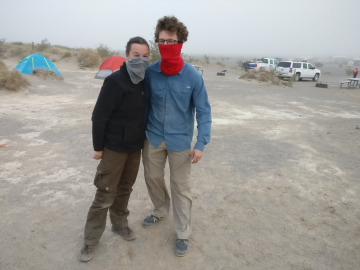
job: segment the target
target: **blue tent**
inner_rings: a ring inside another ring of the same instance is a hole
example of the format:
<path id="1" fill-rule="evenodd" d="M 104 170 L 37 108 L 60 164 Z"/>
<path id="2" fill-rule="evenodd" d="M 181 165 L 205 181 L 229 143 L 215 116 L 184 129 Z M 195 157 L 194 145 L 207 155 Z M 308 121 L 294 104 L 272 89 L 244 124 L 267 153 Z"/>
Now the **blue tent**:
<path id="1" fill-rule="evenodd" d="M 40 69 L 52 71 L 60 76 L 62 76 L 62 75 L 51 61 L 44 56 L 37 54 L 31 54 L 22 59 L 18 65 L 17 64 L 16 68 L 20 73 L 25 74 L 31 74 L 36 69 Z"/>

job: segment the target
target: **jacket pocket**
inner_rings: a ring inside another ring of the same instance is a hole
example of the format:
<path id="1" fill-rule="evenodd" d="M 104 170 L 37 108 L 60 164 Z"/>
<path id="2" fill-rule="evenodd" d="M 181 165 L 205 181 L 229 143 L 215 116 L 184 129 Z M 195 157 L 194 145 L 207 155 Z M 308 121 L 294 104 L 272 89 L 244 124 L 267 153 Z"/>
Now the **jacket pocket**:
<path id="1" fill-rule="evenodd" d="M 94 185 L 100 190 L 110 192 L 115 190 L 115 184 L 113 180 L 112 174 L 110 170 L 102 170 L 98 169 L 95 176 L 94 181 Z"/>

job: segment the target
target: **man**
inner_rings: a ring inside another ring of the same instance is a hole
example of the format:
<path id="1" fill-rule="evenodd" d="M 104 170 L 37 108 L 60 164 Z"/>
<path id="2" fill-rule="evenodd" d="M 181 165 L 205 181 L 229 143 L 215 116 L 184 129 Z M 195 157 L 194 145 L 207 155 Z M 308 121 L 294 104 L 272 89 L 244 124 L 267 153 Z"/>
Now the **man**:
<path id="1" fill-rule="evenodd" d="M 355 68 L 353 71 L 353 77 L 356 78 L 358 74 L 358 68 Z"/>
<path id="2" fill-rule="evenodd" d="M 149 66 L 146 72 L 145 78 L 146 120 L 147 124 L 143 155 L 143 159 L 145 179 L 149 194 L 154 206 L 153 212 L 141 222 L 144 228 L 153 225 L 168 215 L 170 206 L 170 197 L 165 184 L 164 175 L 165 161 L 169 159 L 171 194 L 174 222 L 177 238 L 175 246 L 175 255 L 184 257 L 188 251 L 188 243 L 191 232 L 191 212 L 192 200 L 190 184 L 190 175 L 191 163 L 198 163 L 203 155 L 204 147 L 210 140 L 211 120 L 211 110 L 205 86 L 201 74 L 181 58 L 181 50 L 183 43 L 187 41 L 188 33 L 186 26 L 175 17 L 169 17 L 165 16 L 158 21 L 155 32 L 155 40 L 158 44 L 161 60 Z M 197 142 L 191 151 L 191 143 L 193 136 L 195 111 L 198 130 Z"/>
<path id="3" fill-rule="evenodd" d="M 93 144 L 95 152 L 93 158 L 101 161 L 97 168 L 94 184 L 97 188 L 95 198 L 89 210 L 85 227 L 84 240 L 84 246 L 79 253 L 79 260 L 85 262 L 92 259 L 95 247 L 104 231 L 106 223 L 107 213 L 109 209 L 112 226 L 112 231 L 118 234 L 124 239 L 129 241 L 135 239 L 135 234 L 128 226 L 127 218 L 129 214 L 127 207 L 133 185 L 137 177 L 142 149 L 145 137 L 144 115 L 145 111 L 145 101 L 143 97 L 145 69 L 148 65 L 149 51 L 148 43 L 142 37 L 136 37 L 129 40 L 126 47 L 126 55 L 127 61 L 121 66 L 119 70 L 113 73 L 106 78 L 102 87 L 92 115 L 93 127 Z"/>

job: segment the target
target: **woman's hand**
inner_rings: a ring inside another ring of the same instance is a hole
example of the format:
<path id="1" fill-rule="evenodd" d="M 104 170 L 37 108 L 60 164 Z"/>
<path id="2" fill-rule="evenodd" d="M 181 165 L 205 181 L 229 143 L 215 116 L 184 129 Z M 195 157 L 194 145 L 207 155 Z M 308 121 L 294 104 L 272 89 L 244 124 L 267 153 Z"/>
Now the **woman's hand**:
<path id="1" fill-rule="evenodd" d="M 103 157 L 103 151 L 95 151 L 94 154 L 93 159 L 98 160 L 102 159 Z"/>

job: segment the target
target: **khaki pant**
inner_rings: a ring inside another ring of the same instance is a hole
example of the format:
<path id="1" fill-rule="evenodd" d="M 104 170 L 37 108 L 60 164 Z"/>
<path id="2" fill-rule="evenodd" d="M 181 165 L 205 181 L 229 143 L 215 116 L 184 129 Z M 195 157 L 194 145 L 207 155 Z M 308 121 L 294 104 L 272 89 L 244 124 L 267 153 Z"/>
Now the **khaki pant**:
<path id="1" fill-rule="evenodd" d="M 137 176 L 141 155 L 141 151 L 130 153 L 122 153 L 113 151 L 105 148 L 103 155 L 103 158 L 98 166 L 94 181 L 94 185 L 98 188 L 95 195 L 95 198 L 89 210 L 85 227 L 84 242 L 87 245 L 96 245 L 104 231 L 106 224 L 107 213 L 109 209 L 111 223 L 118 228 L 123 228 L 128 226 L 128 222 L 127 218 L 129 214 L 127 207 L 131 192 Z"/>
<path id="2" fill-rule="evenodd" d="M 191 149 L 175 152 L 167 152 L 165 141 L 163 142 L 156 148 L 151 145 L 148 140 L 145 140 L 143 155 L 143 160 L 145 179 L 148 191 L 151 199 L 154 205 L 153 215 L 159 217 L 164 217 L 168 215 L 170 207 L 170 199 L 168 191 L 166 187 L 164 178 L 165 172 L 165 163 L 167 158 L 169 159 L 171 196 L 172 201 L 174 222 L 177 238 L 182 239 L 188 239 L 191 233 L 191 215 L 192 199 L 190 183 L 191 169 Z"/>

